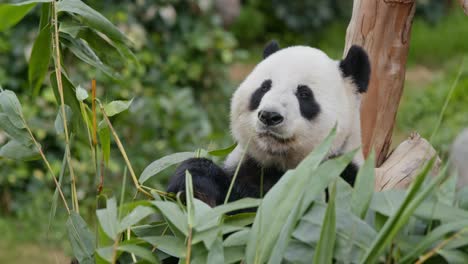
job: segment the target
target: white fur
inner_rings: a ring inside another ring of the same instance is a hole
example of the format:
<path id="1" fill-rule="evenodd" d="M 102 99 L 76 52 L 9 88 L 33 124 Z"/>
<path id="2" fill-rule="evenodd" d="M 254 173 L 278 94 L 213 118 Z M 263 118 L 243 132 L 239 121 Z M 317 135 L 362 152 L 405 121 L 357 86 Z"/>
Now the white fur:
<path id="1" fill-rule="evenodd" d="M 238 143 L 237 147 L 228 157 L 224 166 L 229 169 L 235 167 L 239 161 L 249 139 L 248 154 L 265 166 L 275 165 L 285 169 L 292 169 L 319 144 L 325 139 L 336 123 L 337 127 L 337 136 L 334 142 L 330 155 L 343 153 L 360 147 L 361 142 L 359 109 L 360 105 L 360 96 L 355 85 L 347 78 L 343 78 L 339 68 L 339 62 L 331 59 L 320 50 L 304 46 L 294 46 L 276 52 L 258 64 L 251 73 L 240 85 L 232 97 L 231 108 L 231 128 L 233 136 Z M 310 121 L 301 116 L 298 99 L 295 95 L 298 85 L 306 85 L 310 87 L 316 100 L 320 106 L 320 114 Z M 259 110 L 275 111 L 284 116 L 284 122 L 272 132 L 277 136 L 290 141 L 286 144 L 280 143 L 273 138 L 258 136 L 264 129 L 258 119 Z M 272 79 L 272 87 L 263 97 L 259 106 L 255 111 L 250 111 L 249 106 L 251 95 L 267 79 Z M 362 163 L 363 158 L 360 151 L 353 160 L 359 167 Z"/>

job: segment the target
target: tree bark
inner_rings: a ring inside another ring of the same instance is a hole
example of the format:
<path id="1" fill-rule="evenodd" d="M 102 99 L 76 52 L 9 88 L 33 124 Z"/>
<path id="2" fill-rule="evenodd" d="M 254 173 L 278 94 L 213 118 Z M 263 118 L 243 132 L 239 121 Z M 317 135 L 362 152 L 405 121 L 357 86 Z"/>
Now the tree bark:
<path id="1" fill-rule="evenodd" d="M 468 15 L 468 0 L 458 0 L 458 1 L 460 5 L 463 9 L 465 14 Z"/>
<path id="2" fill-rule="evenodd" d="M 403 88 L 412 22 L 415 10 L 415 0 L 354 0 L 352 17 L 347 30 L 345 49 L 344 55 L 353 44 L 361 46 L 368 52 L 371 64 L 371 76 L 368 90 L 363 99 L 361 109 L 361 121 L 363 152 L 366 157 L 372 147 L 375 151 L 377 166 L 381 165 L 386 158 L 391 143 L 391 139 L 397 111 Z"/>
<path id="3" fill-rule="evenodd" d="M 421 138 L 419 134 L 413 133 L 410 137 L 399 145 L 392 153 L 389 157 L 380 167 L 375 170 L 376 175 L 375 186 L 375 191 L 382 191 L 390 189 L 406 189 L 414 179 L 422 170 L 429 160 L 438 154 L 435 149 L 430 145 L 428 141 L 423 138 Z M 434 176 L 438 175 L 440 167 L 441 160 L 437 157 L 433 167 L 432 166 L 430 174 Z"/>

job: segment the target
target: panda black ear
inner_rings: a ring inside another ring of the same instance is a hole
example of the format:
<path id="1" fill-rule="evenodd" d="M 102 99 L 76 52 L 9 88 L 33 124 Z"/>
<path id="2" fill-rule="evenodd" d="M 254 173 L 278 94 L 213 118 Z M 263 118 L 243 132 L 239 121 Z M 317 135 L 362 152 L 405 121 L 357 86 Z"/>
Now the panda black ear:
<path id="1" fill-rule="evenodd" d="M 271 40 L 265 47 L 263 53 L 263 57 L 264 59 L 281 49 L 277 41 L 275 40 Z"/>
<path id="2" fill-rule="evenodd" d="M 369 81 L 371 72 L 369 59 L 367 54 L 365 50 L 359 46 L 353 45 L 349 50 L 345 59 L 340 62 L 340 68 L 342 72 L 344 77 L 351 77 L 353 81 L 356 85 L 359 93 L 363 93 L 367 91 Z"/>

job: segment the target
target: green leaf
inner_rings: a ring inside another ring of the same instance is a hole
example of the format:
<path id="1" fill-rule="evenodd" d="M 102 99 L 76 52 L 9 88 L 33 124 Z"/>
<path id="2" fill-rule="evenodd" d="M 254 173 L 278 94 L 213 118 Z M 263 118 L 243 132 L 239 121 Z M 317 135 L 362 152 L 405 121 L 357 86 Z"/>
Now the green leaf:
<path id="1" fill-rule="evenodd" d="M 415 260 L 426 251 L 432 248 L 438 242 L 442 242 L 446 237 L 448 235 L 454 232 L 456 232 L 464 228 L 468 227 L 468 220 L 462 218 L 458 221 L 449 223 L 439 226 L 426 235 L 423 240 L 422 240 L 414 246 L 412 250 L 402 257 L 399 262 L 402 263 L 414 263 Z"/>
<path id="2" fill-rule="evenodd" d="M 154 213 L 154 209 L 149 207 L 143 206 L 138 206 L 130 213 L 123 218 L 120 222 L 118 226 L 118 232 L 121 232 L 132 226 L 140 221 L 146 217 Z"/>
<path id="3" fill-rule="evenodd" d="M 104 108 L 105 111 L 107 116 L 113 116 L 118 114 L 128 109 L 130 106 L 133 100 L 134 99 L 132 99 L 128 101 L 120 100 L 113 101 L 108 104 L 105 105 Z"/>
<path id="4" fill-rule="evenodd" d="M 225 247 L 241 246 L 245 246 L 247 243 L 250 233 L 250 229 L 244 229 L 230 235 L 225 239 L 223 243 Z"/>
<path id="5" fill-rule="evenodd" d="M 447 262 L 447 263 L 454 264 L 464 264 L 468 263 L 468 253 L 464 252 L 460 250 L 449 250 L 441 249 L 443 250 L 438 250 L 438 254 L 442 256 Z"/>
<path id="6" fill-rule="evenodd" d="M 306 264 L 310 264 L 314 256 L 314 248 L 311 248 L 310 245 L 300 242 L 296 240 L 293 240 L 288 246 L 288 247 L 284 255 L 284 257 L 288 262 L 285 263 Z"/>
<path id="7" fill-rule="evenodd" d="M 374 229 L 361 219 L 351 213 L 349 209 L 344 210 L 340 209 L 336 209 L 336 243 L 334 256 L 337 260 L 354 262 L 354 263 L 360 260 L 365 254 L 367 249 L 372 243 L 376 236 L 376 233 Z M 312 246 L 317 244 L 319 240 L 321 231 L 323 227 L 323 220 L 325 217 L 327 206 L 322 202 L 316 201 L 310 209 L 302 218 L 299 224 L 293 232 L 293 237 L 303 243 L 309 246 L 310 251 L 316 249 Z"/>
<path id="8" fill-rule="evenodd" d="M 34 1 L 27 1 L 19 3 L 11 4 L 6 4 L 4 3 L 0 4 L 0 16 L 2 19 L 2 23 L 0 23 L 0 32 L 4 31 L 18 23 L 32 8 L 36 6 L 37 3 L 51 2 L 53 0 L 36 0 Z"/>
<path id="9" fill-rule="evenodd" d="M 56 187 L 53 196 L 51 206 L 49 217 L 48 231 L 50 231 L 50 227 L 55 217 L 58 199 L 59 191 L 57 185 Z M 65 145 L 65 150 L 62 161 L 61 169 L 59 174 L 59 178 L 58 180 L 59 186 L 62 186 L 63 177 L 65 173 L 67 162 L 67 154 L 69 145 Z"/>
<path id="10" fill-rule="evenodd" d="M 284 175 L 280 179 L 265 196 L 257 212 L 256 218 L 253 224 L 246 250 L 246 263 L 263 263 L 267 261 L 280 234 L 283 226 L 297 203 L 301 202 L 301 198 L 305 193 L 305 189 L 310 194 L 302 198 L 306 200 L 316 196 L 320 192 L 328 185 L 330 178 L 322 178 L 315 175 L 315 170 L 328 153 L 336 133 L 334 128 L 330 135 L 310 154 L 299 164 L 295 170 L 289 171 Z M 311 186 L 317 188 L 315 191 L 306 189 Z M 324 186 L 319 190 L 316 186 Z M 304 203 L 304 211 L 307 206 Z M 332 177 L 339 176 L 330 174 Z"/>
<path id="11" fill-rule="evenodd" d="M 48 25 L 41 29 L 33 45 L 30 58 L 28 65 L 28 74 L 29 84 L 36 94 L 39 90 L 48 71 L 52 50 L 52 38 L 51 27 L 52 26 Z"/>
<path id="12" fill-rule="evenodd" d="M 224 263 L 228 264 L 233 263 L 243 263 L 242 261 L 244 258 L 245 251 L 245 247 L 241 246 L 237 246 L 233 247 L 225 247 L 224 250 Z"/>
<path id="13" fill-rule="evenodd" d="M 179 153 L 175 153 L 164 157 L 153 162 L 145 168 L 139 178 L 139 183 L 143 183 L 153 176 L 157 174 L 163 170 L 171 166 L 179 163 L 187 159 L 195 157 L 193 152 L 181 152 Z"/>
<path id="14" fill-rule="evenodd" d="M 178 207 L 178 205 L 172 202 L 160 201 L 153 201 L 152 203 L 154 204 L 165 218 L 170 223 L 179 231 L 185 235 L 188 235 L 188 226 L 186 220 L 185 222 L 186 217 L 182 210 Z"/>
<path id="15" fill-rule="evenodd" d="M 468 211 L 464 210 L 438 202 L 437 200 L 426 200 L 420 204 L 414 213 L 414 215 L 423 219 L 431 220 L 451 221 L 455 221 L 461 218 L 468 218 Z M 375 211 L 383 215 L 388 216 L 394 215 L 405 199 L 405 192 L 402 190 L 389 190 L 387 191 L 374 193 L 371 203 L 370 208 Z"/>
<path id="16" fill-rule="evenodd" d="M 62 116 L 62 111 L 60 107 L 59 107 L 58 111 L 54 124 L 56 132 L 58 135 L 62 135 L 66 132 L 64 132 L 64 128 Z M 69 126 L 71 121 L 73 117 L 73 113 L 71 109 L 68 105 L 66 105 L 64 107 L 65 109 L 65 113 L 67 122 L 67 126 Z"/>
<path id="17" fill-rule="evenodd" d="M 147 237 L 141 237 L 141 239 L 147 242 L 156 247 L 160 250 L 172 256 L 180 258 L 184 258 L 186 253 L 186 249 L 184 241 L 176 237 L 172 236 L 151 236 Z"/>
<path id="18" fill-rule="evenodd" d="M 20 129 L 13 125 L 13 124 L 5 113 L 0 113 L 0 129 L 2 129 L 12 138 L 17 141 L 26 146 L 31 146 L 33 143 L 32 139 L 29 134 L 25 129 Z"/>
<path id="19" fill-rule="evenodd" d="M 155 263 L 155 264 L 159 263 L 159 262 L 155 256 L 153 255 L 152 251 L 146 248 L 139 246 L 131 244 L 127 244 L 129 245 L 120 245 L 117 250 L 128 252 L 133 254 L 151 263 Z"/>
<path id="20" fill-rule="evenodd" d="M 194 203 L 194 195 L 192 181 L 192 177 L 189 171 L 187 170 L 185 174 L 185 179 L 186 185 L 185 183 L 186 192 L 185 190 L 186 198 L 187 218 L 187 223 L 188 221 L 189 228 L 193 228 L 195 220 Z"/>
<path id="21" fill-rule="evenodd" d="M 420 192 L 424 181 L 434 165 L 435 157 L 433 157 L 429 163 L 425 166 L 423 170 L 415 179 L 411 185 L 403 202 L 397 210 L 395 214 L 391 216 L 385 223 L 371 246 L 368 250 L 365 257 L 361 261 L 361 263 L 371 263 L 375 262 L 382 252 L 393 239 L 399 230 L 400 230 L 413 214 L 416 209 L 427 196 L 431 190 L 432 190 L 447 177 L 443 173 L 432 180 L 431 183 Z"/>
<path id="22" fill-rule="evenodd" d="M 224 254 L 223 242 L 221 234 L 218 234 L 218 235 L 212 246 L 208 251 L 207 264 L 214 264 L 225 263 Z"/>
<path id="23" fill-rule="evenodd" d="M 101 226 L 103 230 L 109 238 L 115 240 L 119 232 L 119 224 L 117 216 L 117 205 L 116 200 L 114 197 L 107 200 L 107 207 L 104 209 L 100 209 L 96 211 L 97 217 Z"/>
<path id="24" fill-rule="evenodd" d="M 78 86 L 76 89 L 76 98 L 80 101 L 82 102 L 83 101 L 89 97 L 87 96 L 89 96 L 87 91 L 79 85 Z"/>
<path id="25" fill-rule="evenodd" d="M 336 186 L 337 185 L 333 184 L 330 192 L 330 196 L 328 204 L 323 221 L 322 227 L 319 240 L 315 251 L 313 263 L 327 263 L 331 264 L 333 260 L 333 252 L 335 244 L 336 234 L 336 215 L 335 206 Z"/>
<path id="26" fill-rule="evenodd" d="M 94 263 L 94 252 L 95 242 L 94 235 L 89 229 L 85 221 L 81 217 L 80 215 L 73 211 L 70 214 L 66 224 L 69 238 L 74 255 L 77 259 L 80 264 L 90 264 Z"/>
<path id="27" fill-rule="evenodd" d="M 235 143 L 230 146 L 226 148 L 214 150 L 208 152 L 209 155 L 219 157 L 223 157 L 228 155 L 229 154 L 236 148 L 237 144 L 238 143 Z"/>
<path id="28" fill-rule="evenodd" d="M 111 78 L 118 79 L 120 78 L 119 74 L 115 72 L 112 68 L 107 65 L 103 63 L 96 53 L 89 46 L 84 40 L 80 39 L 76 39 L 66 33 L 60 33 L 61 43 L 67 47 L 77 58 L 86 63 L 100 70 Z"/>
<path id="29" fill-rule="evenodd" d="M 80 113 L 81 111 L 79 102 L 76 97 L 75 87 L 74 86 L 66 75 L 66 74 L 62 73 L 63 94 L 64 98 L 64 103 L 70 107 L 73 113 Z M 50 81 L 53 88 L 53 91 L 56 99 L 57 105 L 61 106 L 61 101 L 57 84 L 56 76 L 55 71 L 50 74 Z M 74 131 L 79 132 L 78 130 L 83 127 L 83 115 L 78 115 L 72 120 L 74 127 Z"/>
<path id="30" fill-rule="evenodd" d="M 109 163 L 110 155 L 110 145 L 111 139 L 110 134 L 110 130 L 106 122 L 102 121 L 99 123 L 98 130 L 99 140 L 103 154 L 105 163 L 107 164 Z"/>
<path id="31" fill-rule="evenodd" d="M 374 192 L 375 176 L 375 152 L 372 150 L 368 158 L 360 169 L 357 175 L 356 180 L 352 194 L 351 201 L 351 209 L 353 213 L 362 219 L 364 219 L 370 204 Z"/>
<path id="32" fill-rule="evenodd" d="M 0 89 L 0 109 L 6 114 L 13 125 L 18 128 L 21 129 L 25 128 L 26 126 L 23 120 L 22 116 L 22 108 L 20 103 L 15 93 L 9 90 L 5 90 L 1 91 Z"/>
<path id="33" fill-rule="evenodd" d="M 0 158 L 5 158 L 26 161 L 39 159 L 40 157 L 39 153 L 35 146 L 34 145 L 30 146 L 26 146 L 19 142 L 15 140 L 11 140 L 8 142 L 0 148 Z"/>
<path id="34" fill-rule="evenodd" d="M 114 68 L 120 67 L 125 65 L 129 66 L 128 63 L 138 64 L 137 58 L 135 56 L 127 46 L 122 44 L 114 43 L 107 38 L 103 38 L 103 35 L 89 28 L 85 27 L 80 27 L 78 32 L 76 36 L 86 41 L 89 45 L 104 63 Z"/>
<path id="35" fill-rule="evenodd" d="M 252 208 L 257 207 L 261 203 L 261 199 L 248 198 L 244 198 L 227 204 L 220 205 L 214 208 L 210 211 L 204 215 L 197 219 L 197 230 L 205 230 L 210 228 L 217 224 L 221 216 L 227 213 L 243 209 Z"/>
<path id="36" fill-rule="evenodd" d="M 57 3 L 57 10 L 60 12 L 66 12 L 72 14 L 78 15 L 82 19 L 83 23 L 87 24 L 91 28 L 99 31 L 114 41 L 121 43 L 128 43 L 128 41 L 124 34 L 119 31 L 113 24 L 102 15 L 81 1 L 79 0 L 68 0 L 66 1 L 61 1 Z"/>

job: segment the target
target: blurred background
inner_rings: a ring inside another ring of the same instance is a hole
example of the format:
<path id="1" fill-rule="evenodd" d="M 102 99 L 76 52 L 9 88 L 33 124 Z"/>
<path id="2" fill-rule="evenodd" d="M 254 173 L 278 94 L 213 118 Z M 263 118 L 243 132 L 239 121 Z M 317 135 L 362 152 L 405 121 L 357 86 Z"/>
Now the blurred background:
<path id="1" fill-rule="evenodd" d="M 271 39 L 277 39 L 283 47 L 298 44 L 318 47 L 336 59 L 341 59 L 347 24 L 351 16 L 352 1 L 330 0 L 267 1 L 253 0 L 154 0 L 87 0 L 87 4 L 103 14 L 121 29 L 134 42 L 133 51 L 139 63 L 116 61 L 112 67 L 118 75 L 112 77 L 78 61 L 65 52 L 64 61 L 73 82 L 89 90 L 91 78 L 97 80 L 98 96 L 103 101 L 135 98 L 129 110 L 112 120 L 122 139 L 137 175 L 151 162 L 165 155 L 180 151 L 192 151 L 198 148 L 210 150 L 229 146 L 233 143 L 229 130 L 229 98 L 236 87 L 260 60 L 264 44 Z M 418 0 L 416 16 L 413 24 L 404 95 L 400 104 L 393 144 L 401 142 L 413 131 L 417 131 L 428 139 L 431 135 L 449 89 L 453 85 L 462 60 L 468 53 L 468 19 L 454 0 Z M 67 263 L 69 247 L 64 226 L 66 218 L 62 207 L 53 223 L 49 226 L 49 212 L 54 186 L 41 161 L 23 162 L 0 159 L 0 263 L 62 263 Z M 59 170 L 64 149 L 62 141 L 55 137 L 54 123 L 57 108 L 52 90 L 47 84 L 37 91 L 28 88 L 28 59 L 37 31 L 39 12 L 38 8 L 10 30 L 0 34 L 0 85 L 5 89 L 13 90 L 20 98 L 27 118 L 43 147 L 55 170 Z M 441 128 L 432 143 L 443 158 L 447 157 L 452 141 L 461 130 L 468 125 L 468 74 L 466 66 L 459 83 L 447 108 Z M 82 214 L 93 217 L 96 193 L 96 181 L 93 168 L 89 168 L 89 145 L 76 141 L 73 145 L 78 158 L 74 161 Z M 120 193 L 123 164 L 118 152 L 114 150 L 104 182 L 105 193 Z M 165 188 L 170 171 L 154 179 L 149 185 L 159 189 Z M 0 146 L 7 139 L 0 130 Z M 65 195 L 70 193 L 65 182 Z M 127 195 L 132 198 L 131 189 Z"/>

